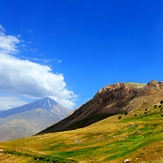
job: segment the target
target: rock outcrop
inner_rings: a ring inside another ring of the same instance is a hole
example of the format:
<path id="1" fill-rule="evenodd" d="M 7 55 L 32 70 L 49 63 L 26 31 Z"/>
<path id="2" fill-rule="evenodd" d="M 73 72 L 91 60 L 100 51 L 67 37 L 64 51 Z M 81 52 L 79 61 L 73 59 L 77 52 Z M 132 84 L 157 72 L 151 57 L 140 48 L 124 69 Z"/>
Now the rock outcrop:
<path id="1" fill-rule="evenodd" d="M 152 89 L 155 90 L 162 90 L 163 88 L 163 82 L 157 82 L 156 80 L 152 80 L 152 81 L 148 83 L 145 87 L 146 88 L 150 88 L 152 91 Z"/>
<path id="2" fill-rule="evenodd" d="M 95 95 L 93 99 L 99 102 L 99 104 L 108 103 L 118 102 L 122 102 L 126 100 L 126 99 L 133 98 L 137 93 L 137 89 L 131 86 L 126 85 L 123 83 L 116 83 L 118 84 L 113 84 L 109 85 L 98 91 L 96 95 Z"/>

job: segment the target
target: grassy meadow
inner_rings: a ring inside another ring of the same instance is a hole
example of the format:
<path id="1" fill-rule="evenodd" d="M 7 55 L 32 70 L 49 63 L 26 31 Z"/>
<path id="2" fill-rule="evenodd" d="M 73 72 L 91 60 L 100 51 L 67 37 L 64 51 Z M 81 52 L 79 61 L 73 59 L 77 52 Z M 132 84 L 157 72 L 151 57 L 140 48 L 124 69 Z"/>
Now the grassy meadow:
<path id="1" fill-rule="evenodd" d="M 84 163 L 122 163 L 126 159 L 131 159 L 133 163 L 159 163 L 163 162 L 163 105 L 158 105 L 156 106 L 152 106 L 149 108 L 142 108 L 132 111 L 127 114 L 123 113 L 116 115 L 110 117 L 95 123 L 87 127 L 74 130 L 67 131 L 41 135 L 16 140 L 2 143 L 0 143 L 0 149 L 3 149 L 4 151 L 0 156 L 0 163 L 47 163 L 45 162 L 53 163 Z"/>

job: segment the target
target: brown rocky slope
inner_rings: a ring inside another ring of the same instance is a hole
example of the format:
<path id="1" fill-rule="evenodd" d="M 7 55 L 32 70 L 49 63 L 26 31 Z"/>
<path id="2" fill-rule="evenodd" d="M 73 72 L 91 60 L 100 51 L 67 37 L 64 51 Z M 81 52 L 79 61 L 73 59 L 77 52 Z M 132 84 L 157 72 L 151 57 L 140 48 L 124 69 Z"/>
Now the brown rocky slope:
<path id="1" fill-rule="evenodd" d="M 159 103 L 163 98 L 163 82 L 158 82 L 154 80 L 152 80 L 152 81 L 145 85 L 134 84 L 122 83 L 113 84 L 109 85 L 98 91 L 96 95 L 89 101 L 83 105 L 72 114 L 61 121 L 51 126 L 39 133 L 40 134 L 49 133 L 58 131 L 62 131 L 75 129 L 87 126 L 98 121 L 113 115 L 121 113 L 126 113 L 136 109 L 143 108 Z"/>

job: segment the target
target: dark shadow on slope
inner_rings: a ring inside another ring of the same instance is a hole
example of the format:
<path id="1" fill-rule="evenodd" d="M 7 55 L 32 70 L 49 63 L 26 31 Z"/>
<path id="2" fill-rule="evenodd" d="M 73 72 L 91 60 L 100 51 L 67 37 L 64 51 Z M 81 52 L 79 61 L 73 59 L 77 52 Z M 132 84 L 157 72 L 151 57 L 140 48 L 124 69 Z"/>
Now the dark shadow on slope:
<path id="1" fill-rule="evenodd" d="M 91 115 L 84 119 L 79 121 L 77 121 L 69 126 L 66 130 L 72 130 L 85 127 L 97 122 L 104 119 L 109 117 L 115 114 L 104 113 L 100 113 L 98 114 Z"/>
<path id="2" fill-rule="evenodd" d="M 110 113 L 99 113 L 97 114 L 89 115 L 89 116 L 81 120 L 77 121 L 76 121 L 73 123 L 72 123 L 66 127 L 65 128 L 65 124 L 67 124 L 70 120 L 71 116 L 66 118 L 63 120 L 51 126 L 37 134 L 37 135 L 40 134 L 51 133 L 61 131 L 65 131 L 72 130 L 85 127 L 97 122 L 104 119 L 119 113 L 112 114 Z"/>

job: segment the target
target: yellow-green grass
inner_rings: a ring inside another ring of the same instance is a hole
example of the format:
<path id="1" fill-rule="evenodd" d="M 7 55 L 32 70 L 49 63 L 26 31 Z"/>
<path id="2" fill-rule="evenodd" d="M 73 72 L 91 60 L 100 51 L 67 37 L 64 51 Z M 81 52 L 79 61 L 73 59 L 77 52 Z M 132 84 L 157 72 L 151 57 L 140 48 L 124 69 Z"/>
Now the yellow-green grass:
<path id="1" fill-rule="evenodd" d="M 11 159 L 13 163 L 29 163 L 27 162 L 36 163 L 53 162 L 64 163 L 68 162 L 91 163 L 122 163 L 124 159 L 131 159 L 133 163 L 147 163 L 151 161 L 155 163 L 158 162 L 158 163 L 162 161 L 163 155 L 163 106 L 159 106 L 155 106 L 148 108 L 139 108 L 136 110 L 131 112 L 126 115 L 122 114 L 115 115 L 93 124 L 87 127 L 75 130 L 67 131 L 35 136 L 32 137 L 8 142 L 0 143 L 0 149 L 4 149 L 4 153 L 0 155 L 0 162 L 6 163 L 11 161 Z"/>
<path id="2" fill-rule="evenodd" d="M 142 88 L 147 84 L 143 83 L 140 83 L 132 82 L 128 82 L 124 84 L 131 86 L 132 86 L 136 88 Z"/>

